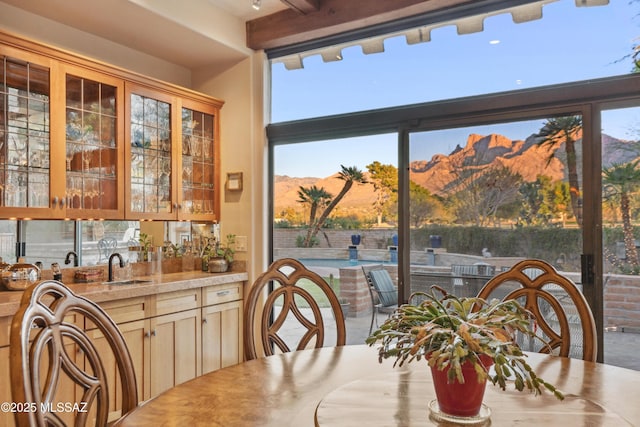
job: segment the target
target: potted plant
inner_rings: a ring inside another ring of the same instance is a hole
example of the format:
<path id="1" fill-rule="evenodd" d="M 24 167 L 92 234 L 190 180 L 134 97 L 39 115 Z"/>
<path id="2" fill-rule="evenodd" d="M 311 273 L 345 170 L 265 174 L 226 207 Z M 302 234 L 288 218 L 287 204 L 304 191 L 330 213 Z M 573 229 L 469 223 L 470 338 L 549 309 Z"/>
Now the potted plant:
<path id="1" fill-rule="evenodd" d="M 149 261 L 149 255 L 151 251 L 152 245 L 152 241 L 150 236 L 145 233 L 140 233 L 139 239 L 140 247 L 142 255 L 142 261 Z"/>
<path id="2" fill-rule="evenodd" d="M 232 262 L 233 262 L 235 250 L 234 251 L 235 238 L 235 234 L 227 234 L 224 245 L 217 241 L 216 243 L 207 255 L 209 272 L 226 272 Z"/>
<path id="3" fill-rule="evenodd" d="M 429 293 L 416 293 L 411 296 L 410 302 L 418 298 L 424 298 L 420 303 L 401 305 L 365 342 L 371 346 L 380 341 L 379 358 L 396 358 L 394 366 L 425 358 L 431 368 L 437 400 L 430 404 L 430 409 L 446 416 L 463 417 L 476 417 L 480 414 L 486 381 L 490 381 L 504 390 L 508 379 L 512 380 L 516 389 L 520 391 L 527 389 L 537 394 L 548 388 L 559 400 L 564 398 L 563 394 L 552 385 L 536 375 L 526 360 L 526 356 L 516 342 L 516 333 L 540 339 L 533 331 L 534 316 L 515 300 L 500 301 L 495 299 L 489 302 L 476 297 L 460 298 L 449 294 L 435 285 Z M 436 296 L 436 291 L 441 292 L 443 297 Z"/>

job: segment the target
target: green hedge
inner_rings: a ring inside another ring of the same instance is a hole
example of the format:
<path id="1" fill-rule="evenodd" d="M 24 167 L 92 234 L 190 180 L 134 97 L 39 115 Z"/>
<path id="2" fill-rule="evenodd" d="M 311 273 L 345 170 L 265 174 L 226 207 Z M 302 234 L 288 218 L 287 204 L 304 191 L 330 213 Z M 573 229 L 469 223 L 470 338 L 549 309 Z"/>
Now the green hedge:
<path id="1" fill-rule="evenodd" d="M 539 258 L 547 261 L 555 265 L 557 260 L 562 258 L 565 262 L 564 269 L 580 271 L 580 255 L 582 251 L 582 230 L 575 228 L 560 228 L 526 227 L 504 228 L 491 228 L 471 226 L 451 226 L 432 225 L 411 231 L 412 250 L 422 250 L 430 246 L 430 235 L 441 235 L 442 247 L 453 253 L 474 254 L 480 255 L 483 248 L 488 248 L 493 256 Z M 616 243 L 624 240 L 621 227 L 603 228 L 603 237 L 604 245 L 611 253 L 615 253 Z M 638 228 L 634 228 L 634 235 L 638 237 Z"/>

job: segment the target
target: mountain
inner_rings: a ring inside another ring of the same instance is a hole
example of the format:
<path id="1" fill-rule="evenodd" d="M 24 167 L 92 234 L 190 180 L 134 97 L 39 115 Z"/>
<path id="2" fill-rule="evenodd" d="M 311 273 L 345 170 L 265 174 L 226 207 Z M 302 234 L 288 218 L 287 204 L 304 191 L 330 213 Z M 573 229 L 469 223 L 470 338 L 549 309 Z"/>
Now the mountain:
<path id="1" fill-rule="evenodd" d="M 513 140 L 497 134 L 484 135 L 470 134 L 463 148 L 460 144 L 448 155 L 441 154 L 433 156 L 430 160 L 415 160 L 410 163 L 410 179 L 435 194 L 443 195 L 452 190 L 453 183 L 463 169 L 482 169 L 497 166 L 504 166 L 521 175 L 525 181 L 533 182 L 540 173 L 549 176 L 555 180 L 566 179 L 566 169 L 563 162 L 565 155 L 563 145 L 561 149 L 538 145 L 536 137 L 532 135 L 524 140 Z M 315 185 L 323 188 L 335 196 L 344 185 L 337 173 L 326 178 L 275 176 L 275 202 L 276 212 L 280 212 L 288 207 L 299 208 L 297 192 L 300 186 Z M 376 196 L 372 184 L 354 185 L 337 207 L 343 214 L 371 211 Z M 636 152 L 624 147 L 631 147 L 632 141 L 622 140 L 603 134 L 602 143 L 604 155 L 602 161 L 605 167 L 615 163 L 622 163 L 630 161 L 638 157 Z M 577 141 L 576 147 L 579 157 L 582 153 L 581 131 L 575 137 Z M 579 175 L 582 176 L 582 168 L 579 164 Z"/>
<path id="2" fill-rule="evenodd" d="M 300 186 L 307 186 L 315 185 L 323 188 L 335 197 L 344 186 L 344 181 L 338 178 L 339 174 L 337 173 L 328 177 L 322 178 L 294 178 L 286 176 L 275 176 L 275 198 L 274 202 L 275 208 L 275 212 L 278 213 L 289 207 L 300 208 L 301 204 L 297 202 L 298 198 L 298 190 Z M 337 210 L 343 213 L 361 213 L 371 208 L 372 200 L 376 200 L 373 185 L 369 184 L 354 184 L 350 190 L 338 205 Z M 365 174 L 368 179 L 368 173 Z"/>

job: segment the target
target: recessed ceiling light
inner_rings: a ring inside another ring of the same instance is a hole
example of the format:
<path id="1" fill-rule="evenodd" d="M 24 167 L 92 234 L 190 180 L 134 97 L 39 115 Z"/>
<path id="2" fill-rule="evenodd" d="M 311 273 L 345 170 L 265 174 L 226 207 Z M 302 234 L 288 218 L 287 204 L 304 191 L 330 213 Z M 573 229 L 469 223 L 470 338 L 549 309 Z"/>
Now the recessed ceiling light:
<path id="1" fill-rule="evenodd" d="M 498 39 L 494 40 L 491 40 L 489 43 L 489 44 L 494 45 L 499 44 L 500 42 L 500 40 L 496 40 Z"/>
<path id="2" fill-rule="evenodd" d="M 261 0 L 252 0 L 252 5 L 253 9 L 258 10 L 260 10 L 261 4 Z"/>

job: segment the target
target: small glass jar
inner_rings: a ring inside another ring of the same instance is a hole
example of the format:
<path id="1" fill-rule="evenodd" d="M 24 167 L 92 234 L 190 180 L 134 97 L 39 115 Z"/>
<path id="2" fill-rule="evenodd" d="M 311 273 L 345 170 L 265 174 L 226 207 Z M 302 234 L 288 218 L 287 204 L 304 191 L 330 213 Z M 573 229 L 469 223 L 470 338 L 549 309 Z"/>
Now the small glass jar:
<path id="1" fill-rule="evenodd" d="M 53 276 L 53 280 L 62 281 L 62 275 L 60 267 L 58 263 L 55 262 L 51 264 L 51 269 Z"/>

